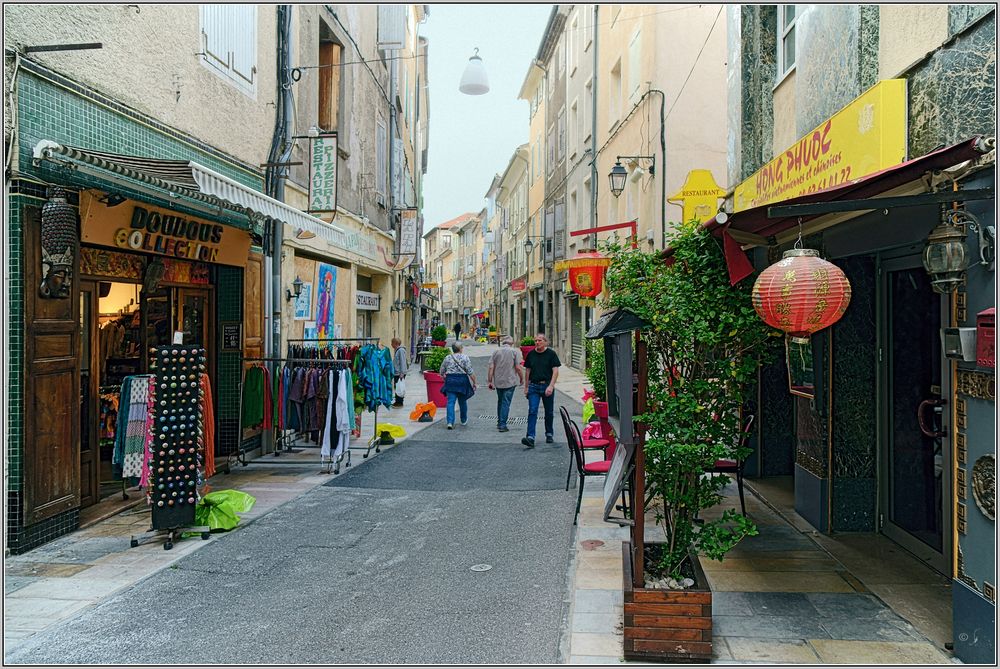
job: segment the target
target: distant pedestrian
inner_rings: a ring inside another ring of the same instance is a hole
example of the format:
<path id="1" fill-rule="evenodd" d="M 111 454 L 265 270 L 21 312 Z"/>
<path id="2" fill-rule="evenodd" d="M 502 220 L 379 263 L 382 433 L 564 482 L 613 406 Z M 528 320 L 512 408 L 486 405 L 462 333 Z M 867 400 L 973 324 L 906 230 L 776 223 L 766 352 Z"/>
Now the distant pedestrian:
<path id="1" fill-rule="evenodd" d="M 409 358 L 407 349 L 401 345 L 401 341 L 398 337 L 391 340 L 391 345 L 393 349 L 394 387 L 396 390 L 405 389 L 405 380 L 400 387 L 400 382 L 405 378 L 408 372 L 409 364 Z M 394 406 L 403 406 L 404 396 L 396 392 Z"/>
<path id="2" fill-rule="evenodd" d="M 453 329 L 455 333 L 455 335 L 456 341 L 460 340 L 461 330 L 462 332 L 462 326 L 460 322 L 458 322 L 454 325 Z"/>
<path id="3" fill-rule="evenodd" d="M 513 348 L 513 338 L 508 335 L 501 339 L 500 348 L 492 354 L 488 371 L 488 387 L 497 391 L 498 432 L 508 432 L 507 422 L 511 403 L 515 388 L 523 383 L 523 373 L 521 365 L 521 353 L 519 349 Z"/>
<path id="4" fill-rule="evenodd" d="M 467 400 L 475 394 L 476 380 L 471 361 L 468 356 L 462 353 L 463 345 L 457 341 L 451 345 L 452 353 L 445 357 L 440 367 L 439 372 L 445 379 L 442 391 L 447 395 L 447 408 L 446 413 L 447 429 L 453 429 L 455 421 L 455 404 L 457 400 L 460 411 L 461 424 L 466 425 L 468 421 L 468 413 Z"/>
<path id="5" fill-rule="evenodd" d="M 521 443 L 532 449 L 534 445 L 539 402 L 543 402 L 545 413 L 544 419 L 546 443 L 554 443 L 554 391 L 561 363 L 556 353 L 548 347 L 549 341 L 544 334 L 540 333 L 535 336 L 535 348 L 528 353 L 525 359 L 524 391 L 529 405 L 526 434 Z"/>

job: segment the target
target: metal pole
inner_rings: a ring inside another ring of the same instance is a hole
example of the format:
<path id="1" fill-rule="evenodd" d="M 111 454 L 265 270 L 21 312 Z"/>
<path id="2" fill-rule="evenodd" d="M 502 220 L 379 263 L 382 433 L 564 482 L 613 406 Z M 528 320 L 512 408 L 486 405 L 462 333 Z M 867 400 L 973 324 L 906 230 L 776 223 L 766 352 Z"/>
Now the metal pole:
<path id="1" fill-rule="evenodd" d="M 645 488 L 645 455 L 644 450 L 646 427 L 644 423 L 636 423 L 636 455 L 632 503 L 634 523 L 632 527 L 633 565 L 633 588 L 644 588 L 644 520 Z M 647 407 L 646 402 L 648 386 L 648 363 L 646 342 L 641 338 L 641 333 L 637 330 L 635 334 L 638 379 L 635 415 L 645 414 Z"/>

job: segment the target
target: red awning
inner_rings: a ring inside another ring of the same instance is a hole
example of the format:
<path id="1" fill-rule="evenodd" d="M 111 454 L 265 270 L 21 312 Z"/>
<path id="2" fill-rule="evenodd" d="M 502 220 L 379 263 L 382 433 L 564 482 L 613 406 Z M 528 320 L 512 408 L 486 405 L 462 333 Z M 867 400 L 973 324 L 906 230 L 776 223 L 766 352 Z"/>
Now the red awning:
<path id="1" fill-rule="evenodd" d="M 948 168 L 982 155 L 985 151 L 981 139 L 977 137 L 880 171 L 841 186 L 763 205 L 731 214 L 726 222 L 720 224 L 713 217 L 702 226 L 722 239 L 732 285 L 753 273 L 753 267 L 740 245 L 729 233 L 733 230 L 767 238 L 799 225 L 800 217 L 767 218 L 768 209 L 774 206 L 875 198 L 879 195 L 920 179 L 927 172 Z M 802 223 L 827 215 L 826 213 L 801 217 Z M 663 254 L 665 260 L 672 255 L 672 249 L 668 247 Z M 878 202 L 873 202 L 872 209 L 878 209 Z"/>

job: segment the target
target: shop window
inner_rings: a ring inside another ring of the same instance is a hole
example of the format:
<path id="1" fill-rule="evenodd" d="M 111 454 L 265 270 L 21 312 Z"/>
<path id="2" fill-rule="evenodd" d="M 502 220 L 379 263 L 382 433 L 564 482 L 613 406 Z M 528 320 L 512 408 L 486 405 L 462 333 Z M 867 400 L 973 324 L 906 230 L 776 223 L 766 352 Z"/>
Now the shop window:
<path id="1" fill-rule="evenodd" d="M 256 96 L 257 28 L 257 5 L 199 5 L 201 44 L 200 55 L 202 64 L 232 83 L 238 88 L 252 96 Z"/>
<path id="2" fill-rule="evenodd" d="M 777 74 L 779 81 L 790 71 L 794 68 L 796 62 L 795 23 L 797 16 L 797 5 L 778 5 Z"/>
<path id="3" fill-rule="evenodd" d="M 318 117 L 318 124 L 321 129 L 329 131 L 338 129 L 340 125 L 339 121 L 341 90 L 341 71 L 342 45 L 329 41 L 322 41 L 319 48 L 318 91 L 319 102 Z"/>

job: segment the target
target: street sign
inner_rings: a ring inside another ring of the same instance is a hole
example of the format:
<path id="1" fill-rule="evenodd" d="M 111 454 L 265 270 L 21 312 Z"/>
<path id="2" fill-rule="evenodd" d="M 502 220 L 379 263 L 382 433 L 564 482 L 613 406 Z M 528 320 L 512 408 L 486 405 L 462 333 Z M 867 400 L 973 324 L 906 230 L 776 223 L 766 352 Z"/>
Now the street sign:
<path id="1" fill-rule="evenodd" d="M 399 255 L 415 255 L 417 251 L 417 233 L 418 213 L 416 209 L 405 209 L 400 212 L 400 236 Z"/>

